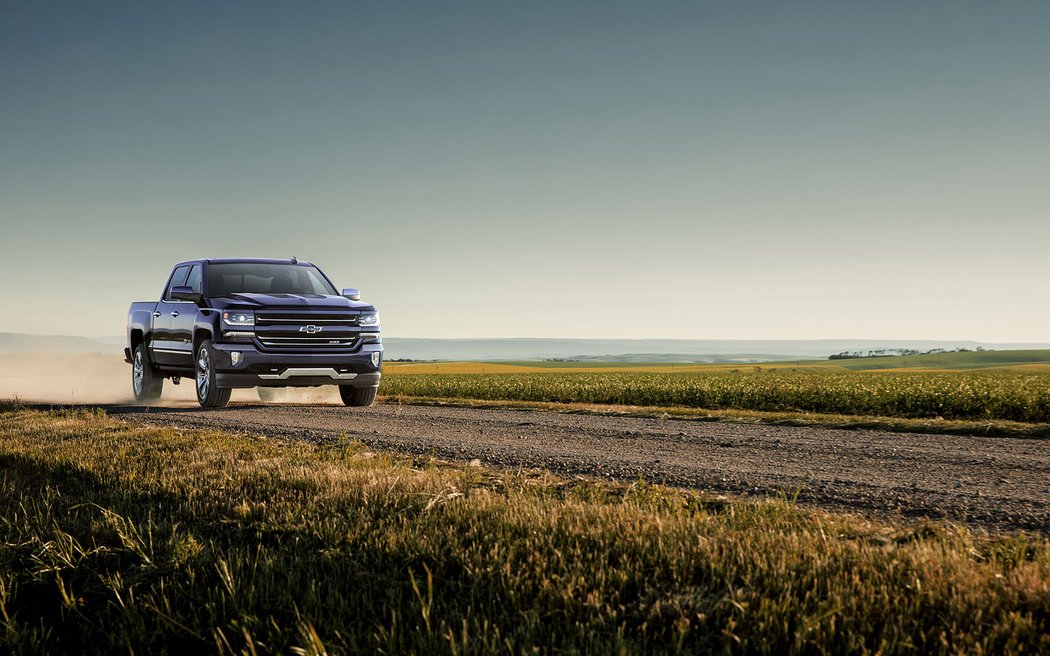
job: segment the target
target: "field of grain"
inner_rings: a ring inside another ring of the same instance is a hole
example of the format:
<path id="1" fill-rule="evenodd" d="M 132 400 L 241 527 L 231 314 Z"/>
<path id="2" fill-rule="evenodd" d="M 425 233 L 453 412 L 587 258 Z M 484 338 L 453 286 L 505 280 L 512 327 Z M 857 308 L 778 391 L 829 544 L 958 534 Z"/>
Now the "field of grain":
<path id="1" fill-rule="evenodd" d="M 947 524 L 879 522 L 797 508 L 790 498 L 740 501 L 650 485 L 568 480 L 540 472 L 507 472 L 371 451 L 350 437 L 317 443 L 124 423 L 96 411 L 37 412 L 9 404 L 0 416 L 0 652 L 43 653 L 563 653 L 1034 653 L 1050 649 L 1050 543 L 1041 535 L 988 535 Z"/>
<path id="2" fill-rule="evenodd" d="M 1034 373 L 990 372 L 900 372 L 791 371 L 784 370 L 662 373 L 610 371 L 594 372 L 503 374 L 388 374 L 383 381 L 383 394 L 395 396 L 650 406 L 660 406 L 916 418 L 933 418 L 1044 423 L 1050 421 L 1050 375 Z"/>

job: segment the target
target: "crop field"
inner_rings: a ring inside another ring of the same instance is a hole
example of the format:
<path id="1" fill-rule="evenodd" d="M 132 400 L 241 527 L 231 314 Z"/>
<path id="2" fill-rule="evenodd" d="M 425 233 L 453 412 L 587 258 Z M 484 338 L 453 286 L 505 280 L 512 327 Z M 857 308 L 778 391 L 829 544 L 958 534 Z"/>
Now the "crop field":
<path id="1" fill-rule="evenodd" d="M 610 371 L 600 372 L 565 372 L 513 374 L 390 374 L 384 378 L 383 393 L 395 396 L 650 406 L 673 406 L 694 408 L 816 413 L 913 418 L 933 418 L 1044 423 L 1050 421 L 1050 375 L 1038 373 L 990 372 L 902 372 L 795 371 L 781 369 L 760 371 L 663 373 Z"/>
<path id="2" fill-rule="evenodd" d="M 92 410 L 40 412 L 9 404 L 0 409 L 0 649 L 7 653 L 210 653 L 233 654 L 450 653 L 1036 653 L 1050 648 L 1050 542 L 1041 535 L 990 535 L 949 524 L 876 521 L 798 508 L 790 498 L 744 500 L 711 496 L 639 482 L 631 484 L 560 478 L 543 472 L 503 471 L 372 451 L 349 436 L 318 443 L 219 432 L 128 424 Z"/>
<path id="3" fill-rule="evenodd" d="M 888 371 L 946 371 L 967 370 L 1010 371 L 1050 373 L 1050 350 L 1005 350 L 953 352 L 918 355 L 875 357 L 840 360 L 808 359 L 758 363 L 655 363 L 610 361 L 536 360 L 473 362 L 388 362 L 383 366 L 390 373 L 532 373 L 564 371 L 581 372 L 624 371 L 644 371 L 658 373 L 763 371 L 778 370 L 834 372 L 879 370 Z"/>

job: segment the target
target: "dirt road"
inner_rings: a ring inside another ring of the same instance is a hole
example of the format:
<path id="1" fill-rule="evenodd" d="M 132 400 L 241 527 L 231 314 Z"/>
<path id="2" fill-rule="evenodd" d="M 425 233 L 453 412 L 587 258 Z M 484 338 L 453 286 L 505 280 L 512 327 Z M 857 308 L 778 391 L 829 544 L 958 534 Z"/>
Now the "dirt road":
<path id="1" fill-rule="evenodd" d="M 538 467 L 561 473 L 659 482 L 709 491 L 765 495 L 800 491 L 799 502 L 831 509 L 947 518 L 1000 529 L 1026 529 L 1050 532 L 1050 441 L 912 434 L 565 414 L 531 411 L 380 405 L 366 410 L 327 406 L 239 404 L 215 412 L 194 408 L 143 408 L 128 406 L 105 406 L 109 413 L 127 420 L 235 430 L 299 439 L 327 440 L 345 433 L 371 446 L 461 461 L 475 459 L 499 467 Z"/>

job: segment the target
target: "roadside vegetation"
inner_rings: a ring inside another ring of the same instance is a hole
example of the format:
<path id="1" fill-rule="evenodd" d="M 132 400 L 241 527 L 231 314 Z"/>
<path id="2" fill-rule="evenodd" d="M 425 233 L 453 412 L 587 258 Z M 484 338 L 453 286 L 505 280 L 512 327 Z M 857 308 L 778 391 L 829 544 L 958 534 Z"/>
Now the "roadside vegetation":
<path id="1" fill-rule="evenodd" d="M 1050 350 L 966 351 L 839 360 L 782 362 L 758 364 L 717 364 L 547 361 L 391 363 L 385 367 L 384 402 L 540 409 L 562 412 L 623 415 L 835 428 L 862 428 L 924 433 L 1025 437 L 1050 437 Z"/>
<path id="2" fill-rule="evenodd" d="M 1050 375 L 1037 373 L 991 372 L 867 372 L 773 369 L 767 370 L 665 373 L 612 371 L 588 372 L 445 374 L 413 374 L 392 372 L 384 378 L 383 393 L 389 396 L 641 406 L 670 407 L 903 418 L 1040 423 L 1050 422 Z"/>
<path id="3" fill-rule="evenodd" d="M 373 452 L 351 435 L 323 444 L 129 424 L 89 411 L 35 411 L 12 404 L 0 408 L 0 651 L 35 653 L 328 653 L 698 652 L 781 653 L 1029 653 L 1050 650 L 1050 541 L 1041 535 L 987 535 L 950 524 L 877 522 L 797 508 L 790 499 L 734 500 L 656 486 L 558 478 L 541 472 L 509 472 Z"/>

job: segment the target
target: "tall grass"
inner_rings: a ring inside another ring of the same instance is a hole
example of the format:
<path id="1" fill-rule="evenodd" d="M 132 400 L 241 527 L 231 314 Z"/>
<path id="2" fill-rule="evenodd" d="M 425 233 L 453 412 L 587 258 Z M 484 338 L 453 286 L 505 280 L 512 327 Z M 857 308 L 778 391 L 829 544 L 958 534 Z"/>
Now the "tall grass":
<path id="1" fill-rule="evenodd" d="M 678 406 L 714 409 L 733 409 L 778 412 L 803 412 L 894 417 L 1050 422 L 1050 375 L 991 372 L 861 372 L 764 370 L 760 371 L 704 373 L 639 373 L 635 372 L 492 374 L 388 374 L 384 379 L 383 394 L 426 397 L 654 406 Z"/>
<path id="2" fill-rule="evenodd" d="M 323 445 L 127 424 L 87 412 L 44 413 L 11 407 L 0 413 L 0 651 L 31 653 L 345 653 L 616 653 L 721 651 L 747 653 L 1017 653 L 1050 650 L 1050 544 L 1043 536 L 981 536 L 947 524 L 897 525 L 800 510 L 787 500 L 731 501 L 639 483 L 628 485 L 561 479 L 541 473 L 511 473 L 372 452 L 351 436 Z"/>

